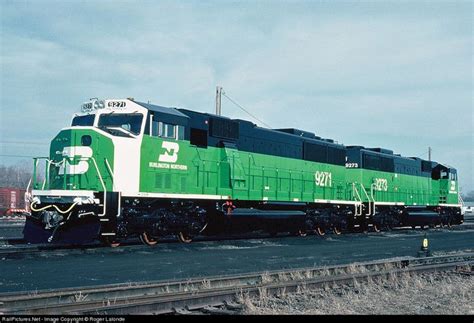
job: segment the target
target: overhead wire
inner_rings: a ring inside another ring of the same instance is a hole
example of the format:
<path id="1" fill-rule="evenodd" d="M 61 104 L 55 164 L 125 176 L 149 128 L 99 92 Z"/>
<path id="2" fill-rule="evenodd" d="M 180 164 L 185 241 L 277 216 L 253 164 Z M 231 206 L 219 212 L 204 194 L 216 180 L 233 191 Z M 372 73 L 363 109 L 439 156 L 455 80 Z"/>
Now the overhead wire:
<path id="1" fill-rule="evenodd" d="M 427 155 L 425 154 L 429 154 L 429 150 L 426 151 L 422 154 L 416 157 L 417 158 L 422 158 L 420 157 Z"/>
<path id="2" fill-rule="evenodd" d="M 43 142 L 20 141 L 0 141 L 0 146 L 13 144 L 14 145 L 28 145 L 45 146 L 49 146 L 49 143 Z M 38 156 L 27 155 L 7 154 L 0 154 L 0 157 L 11 158 L 33 158 Z"/>
<path id="3" fill-rule="evenodd" d="M 223 97 L 224 96 L 235 105 L 252 117 L 252 118 L 256 120 L 268 128 L 272 129 L 270 128 L 273 128 L 261 120 L 259 119 L 248 111 L 243 107 L 231 98 L 224 92 L 222 92 Z"/>
<path id="4" fill-rule="evenodd" d="M 4 157 L 19 158 L 33 158 L 37 156 L 23 155 L 16 155 L 4 154 L 0 154 L 0 157 Z"/>
<path id="5" fill-rule="evenodd" d="M 40 142 L 22 141 L 0 141 L 0 144 L 11 144 L 28 145 L 41 145 L 45 146 L 50 144 L 46 142 Z"/>

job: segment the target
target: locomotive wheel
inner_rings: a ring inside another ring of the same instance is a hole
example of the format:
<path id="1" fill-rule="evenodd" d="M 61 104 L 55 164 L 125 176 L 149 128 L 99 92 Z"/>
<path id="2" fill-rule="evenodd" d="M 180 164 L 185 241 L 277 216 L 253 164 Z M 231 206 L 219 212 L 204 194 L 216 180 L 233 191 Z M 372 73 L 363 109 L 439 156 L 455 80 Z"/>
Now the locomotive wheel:
<path id="1" fill-rule="evenodd" d="M 192 242 L 192 237 L 189 235 L 185 233 L 181 232 L 178 233 L 178 238 L 180 242 L 184 243 L 188 243 Z"/>
<path id="2" fill-rule="evenodd" d="M 295 234 L 301 237 L 303 237 L 307 236 L 307 232 L 305 230 L 301 230 L 301 229 Z"/>
<path id="3" fill-rule="evenodd" d="M 208 224 L 208 222 L 206 222 L 206 223 L 203 227 L 199 232 L 200 233 L 201 233 L 207 228 Z"/>
<path id="4" fill-rule="evenodd" d="M 115 239 L 108 236 L 102 236 L 101 241 L 107 246 L 112 247 L 110 248 L 115 248 L 120 246 L 120 242 L 116 240 Z"/>
<path id="5" fill-rule="evenodd" d="M 143 233 L 139 235 L 139 238 L 142 243 L 149 246 L 153 246 L 157 244 L 157 239 L 153 238 L 145 232 L 143 232 Z"/>
<path id="6" fill-rule="evenodd" d="M 393 229 L 392 226 L 393 225 L 387 224 L 384 226 L 384 229 L 387 231 L 391 231 Z"/>
<path id="7" fill-rule="evenodd" d="M 333 229 L 333 233 L 337 235 L 339 235 L 343 232 L 342 231 L 338 226 L 334 226 Z"/>
<path id="8" fill-rule="evenodd" d="M 320 227 L 319 225 L 318 227 L 316 227 L 315 231 L 318 236 L 324 236 L 326 234 L 325 229 Z"/>
<path id="9" fill-rule="evenodd" d="M 372 227 L 374 232 L 380 232 L 381 231 L 379 225 L 377 224 L 373 224 L 373 226 Z"/>

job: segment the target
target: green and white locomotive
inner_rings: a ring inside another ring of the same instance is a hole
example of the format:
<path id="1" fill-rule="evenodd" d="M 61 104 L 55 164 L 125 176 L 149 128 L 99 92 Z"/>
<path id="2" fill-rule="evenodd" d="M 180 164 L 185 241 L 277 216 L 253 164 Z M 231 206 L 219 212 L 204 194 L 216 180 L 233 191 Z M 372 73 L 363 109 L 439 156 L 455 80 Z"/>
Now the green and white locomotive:
<path id="1" fill-rule="evenodd" d="M 160 237 L 174 235 L 184 242 L 190 242 L 193 236 L 204 234 L 211 235 L 263 230 L 271 234 L 286 232 L 302 235 L 309 233 L 324 234 L 330 230 L 337 234 L 347 231 L 390 229 L 399 226 L 427 226 L 459 224 L 463 222 L 456 170 L 440 163 L 397 155 L 387 149 L 346 146 L 318 137 L 313 133 L 296 129 L 265 129 L 247 121 L 182 109 L 162 107 L 129 99 L 111 100 L 93 100 L 82 105 L 81 113 L 74 115 L 71 126 L 61 130 L 51 143 L 49 157 L 34 158 L 34 172 L 31 196 L 31 214 L 25 223 L 24 236 L 29 243 L 60 242 L 79 244 L 97 240 L 115 246 L 128 237 L 138 236 L 145 244 L 154 245 Z M 45 169 L 45 180 L 36 180 L 40 167 Z"/>

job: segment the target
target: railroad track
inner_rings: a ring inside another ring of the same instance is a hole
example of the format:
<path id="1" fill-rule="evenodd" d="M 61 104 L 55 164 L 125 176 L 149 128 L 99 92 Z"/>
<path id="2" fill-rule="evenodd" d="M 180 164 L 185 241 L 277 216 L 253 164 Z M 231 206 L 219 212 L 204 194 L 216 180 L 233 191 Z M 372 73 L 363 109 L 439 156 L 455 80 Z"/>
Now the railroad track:
<path id="1" fill-rule="evenodd" d="M 37 253 L 52 251 L 62 251 L 66 250 L 75 251 L 83 251 L 102 248 L 107 249 L 111 248 L 98 242 L 95 242 L 78 246 L 79 245 L 55 244 L 27 244 L 23 238 L 2 238 L 0 241 L 0 258 L 21 257 L 21 256 L 30 254 L 33 255 Z M 137 239 L 136 241 L 132 239 L 121 245 L 121 247 L 137 245 L 142 245 Z"/>
<path id="2" fill-rule="evenodd" d="M 14 238 L 0 238 L 0 258 L 8 258 L 12 257 L 16 258 L 25 255 L 40 253 L 50 251 L 63 251 L 67 250 L 74 251 L 84 251 L 102 248 L 107 249 L 111 248 L 98 242 L 93 242 L 81 245 L 53 244 L 26 244 L 24 238 L 16 237 Z M 255 233 L 251 234 L 230 236 L 205 236 L 196 238 L 195 242 L 215 241 L 236 240 L 255 239 L 268 238 L 268 235 Z M 440 229 L 454 231 L 460 231 L 472 229 L 474 228 L 474 223 L 472 224 L 464 224 L 460 226 L 456 226 L 449 228 L 435 228 L 439 230 Z M 121 244 L 119 248 L 134 246 L 140 246 L 143 244 L 137 239 L 129 239 Z M 178 242 L 176 238 L 170 237 L 160 239 L 160 243 L 171 243 Z M 408 232 L 413 231 L 413 228 L 397 228 L 392 231 Z M 277 237 L 292 236 L 288 234 L 281 234 Z M 366 234 L 368 233 L 355 232 L 353 233 L 346 233 L 349 234 Z M 421 229 L 417 229 L 417 231 L 421 231 Z M 375 235 L 379 233 L 371 233 Z"/>
<path id="3" fill-rule="evenodd" d="M 10 238 L 0 238 L 0 247 L 6 246 L 9 245 L 21 245 L 19 244 L 25 245 L 26 243 L 26 242 L 23 238 L 17 237 L 14 237 Z"/>
<path id="4" fill-rule="evenodd" d="M 474 253 L 463 253 L 450 255 L 416 258 L 412 257 L 328 267 L 307 268 L 261 272 L 234 276 L 207 277 L 176 281 L 118 284 L 97 286 L 84 288 L 73 288 L 45 291 L 0 294 L 0 313 L 5 315 L 16 314 L 44 315 L 53 314 L 145 314 L 165 314 L 170 313 L 185 314 L 195 311 L 226 314 L 232 313 L 240 307 L 238 300 L 244 296 L 267 295 L 284 292 L 289 293 L 305 288 L 310 288 L 336 284 L 352 283 L 356 280 L 364 281 L 378 277 L 382 278 L 417 272 L 441 271 L 459 269 L 465 274 L 471 272 L 474 266 Z"/>

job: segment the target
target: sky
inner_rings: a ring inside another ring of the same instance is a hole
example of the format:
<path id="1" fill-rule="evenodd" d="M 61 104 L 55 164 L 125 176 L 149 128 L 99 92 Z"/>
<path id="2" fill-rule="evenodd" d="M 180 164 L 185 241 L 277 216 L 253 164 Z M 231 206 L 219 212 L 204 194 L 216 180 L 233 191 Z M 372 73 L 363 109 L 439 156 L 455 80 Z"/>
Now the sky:
<path id="1" fill-rule="evenodd" d="M 215 109 L 215 87 L 220 84 L 227 95 L 272 128 L 299 128 L 344 144 L 387 148 L 405 156 L 428 158 L 428 147 L 432 147 L 432 159 L 457 168 L 462 192 L 474 191 L 473 86 L 473 5 L 471 1 L 215 1 L 103 1 L 0 0 L 1 17 L 0 98 L 0 164 L 12 164 L 32 160 L 28 156 L 48 155 L 48 143 L 61 128 L 68 125 L 73 114 L 90 98 L 134 98 L 140 101 L 213 113 Z M 229 117 L 247 119 L 261 125 L 227 99 L 222 97 L 222 114 Z"/>

